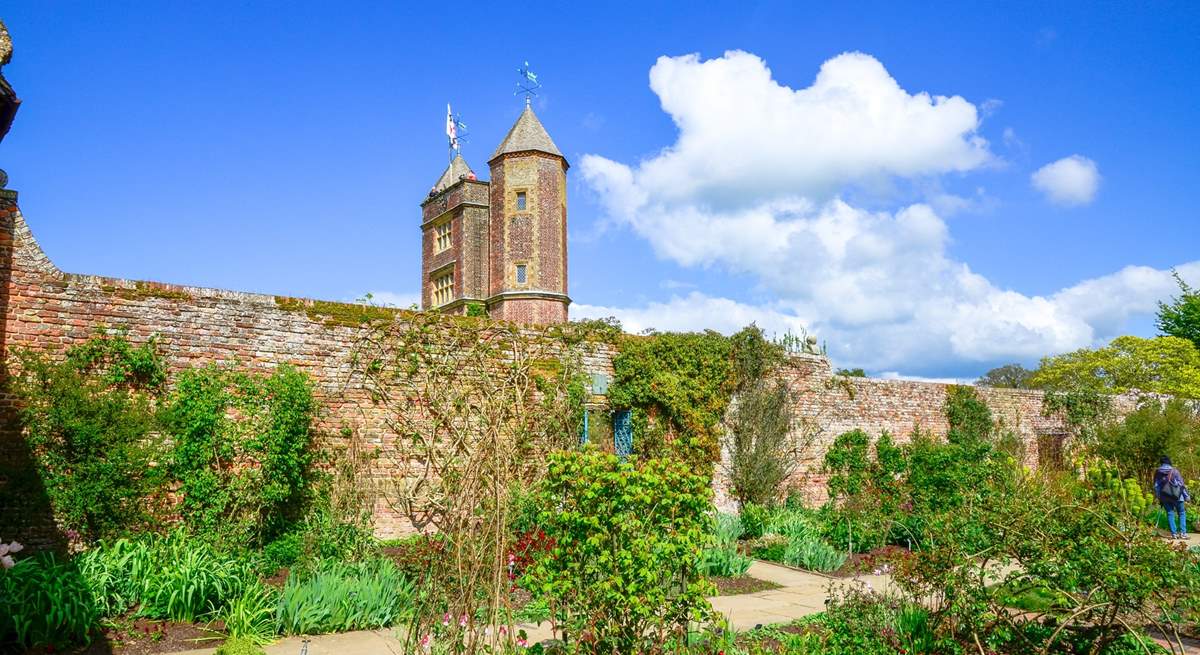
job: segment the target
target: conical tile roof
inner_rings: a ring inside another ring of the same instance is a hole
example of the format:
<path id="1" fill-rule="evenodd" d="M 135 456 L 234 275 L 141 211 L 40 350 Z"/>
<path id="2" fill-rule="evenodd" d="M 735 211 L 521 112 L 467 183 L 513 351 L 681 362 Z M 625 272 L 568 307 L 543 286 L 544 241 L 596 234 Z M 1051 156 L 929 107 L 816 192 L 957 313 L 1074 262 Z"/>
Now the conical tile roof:
<path id="1" fill-rule="evenodd" d="M 525 151 L 539 151 L 562 157 L 562 153 L 554 143 L 529 105 L 527 105 L 521 115 L 490 158 L 494 159 L 504 154 Z"/>
<path id="2" fill-rule="evenodd" d="M 435 193 L 440 192 L 459 181 L 463 176 L 472 177 L 474 174 L 460 153 L 457 153 L 432 189 Z"/>

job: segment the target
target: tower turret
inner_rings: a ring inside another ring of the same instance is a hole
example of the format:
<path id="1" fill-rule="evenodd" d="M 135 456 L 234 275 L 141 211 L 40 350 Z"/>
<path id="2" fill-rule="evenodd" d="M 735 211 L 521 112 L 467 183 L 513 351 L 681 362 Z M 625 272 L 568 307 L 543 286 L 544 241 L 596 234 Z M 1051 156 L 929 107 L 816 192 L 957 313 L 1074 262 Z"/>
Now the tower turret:
<path id="1" fill-rule="evenodd" d="M 493 318 L 523 323 L 545 324 L 566 322 L 570 300 L 567 294 L 567 219 L 566 174 L 569 165 L 528 104 L 489 160 L 491 177 L 490 196 L 488 311 Z"/>
<path id="2" fill-rule="evenodd" d="M 427 199 L 422 204 L 422 284 L 421 305 L 423 309 L 435 308 L 454 313 L 470 313 L 473 306 L 483 308 L 488 292 L 488 183 L 478 180 L 462 156 L 457 153 L 430 191 Z"/>

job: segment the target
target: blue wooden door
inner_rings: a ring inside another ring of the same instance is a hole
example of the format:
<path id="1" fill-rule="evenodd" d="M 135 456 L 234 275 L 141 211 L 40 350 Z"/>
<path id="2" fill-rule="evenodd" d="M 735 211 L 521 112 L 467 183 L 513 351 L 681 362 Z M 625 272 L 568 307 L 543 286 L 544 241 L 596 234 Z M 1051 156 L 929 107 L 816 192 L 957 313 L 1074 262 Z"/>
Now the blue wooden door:
<path id="1" fill-rule="evenodd" d="M 613 428 L 614 450 L 617 455 L 623 458 L 628 457 L 632 452 L 632 429 L 631 414 L 630 410 L 619 410 L 614 412 L 613 421 Z"/>

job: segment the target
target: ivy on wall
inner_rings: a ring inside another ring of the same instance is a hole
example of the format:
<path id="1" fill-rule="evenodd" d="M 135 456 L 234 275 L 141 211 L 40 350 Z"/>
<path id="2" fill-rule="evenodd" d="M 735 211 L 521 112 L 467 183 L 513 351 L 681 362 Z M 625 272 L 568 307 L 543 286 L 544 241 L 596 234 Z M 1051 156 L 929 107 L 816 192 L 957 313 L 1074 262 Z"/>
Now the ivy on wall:
<path id="1" fill-rule="evenodd" d="M 633 410 L 634 449 L 636 454 L 650 457 L 672 456 L 680 458 L 702 470 L 718 460 L 720 455 L 721 424 L 734 394 L 745 390 L 770 374 L 784 360 L 783 349 L 764 338 L 761 330 L 752 324 L 729 338 L 711 330 L 700 333 L 658 333 L 637 336 L 627 335 L 618 341 L 619 351 L 613 360 L 614 378 L 608 396 L 612 408 Z"/>
<path id="2" fill-rule="evenodd" d="M 312 424 L 316 409 L 311 383 L 306 376 L 287 364 L 264 377 L 212 366 L 182 372 L 164 412 L 164 422 L 175 439 L 169 470 L 180 485 L 180 514 L 190 529 L 222 537 L 239 544 L 260 546 L 283 534 L 301 516 L 309 495 L 306 480 L 316 457 Z"/>

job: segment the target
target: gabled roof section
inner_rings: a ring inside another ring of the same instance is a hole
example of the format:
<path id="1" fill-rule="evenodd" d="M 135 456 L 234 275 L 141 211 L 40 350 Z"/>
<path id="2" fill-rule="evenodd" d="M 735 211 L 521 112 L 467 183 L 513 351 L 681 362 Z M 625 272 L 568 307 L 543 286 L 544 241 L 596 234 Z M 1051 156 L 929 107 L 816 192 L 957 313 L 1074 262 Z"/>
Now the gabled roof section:
<path id="1" fill-rule="evenodd" d="M 527 105 L 521 115 L 500 144 L 489 161 L 507 153 L 530 151 L 538 151 L 562 157 L 564 156 L 554 143 L 529 105 Z"/>
<path id="2" fill-rule="evenodd" d="M 439 193 L 449 187 L 458 182 L 461 178 L 465 176 L 470 179 L 474 179 L 474 174 L 465 160 L 459 153 L 457 153 L 432 189 L 435 193 Z"/>

